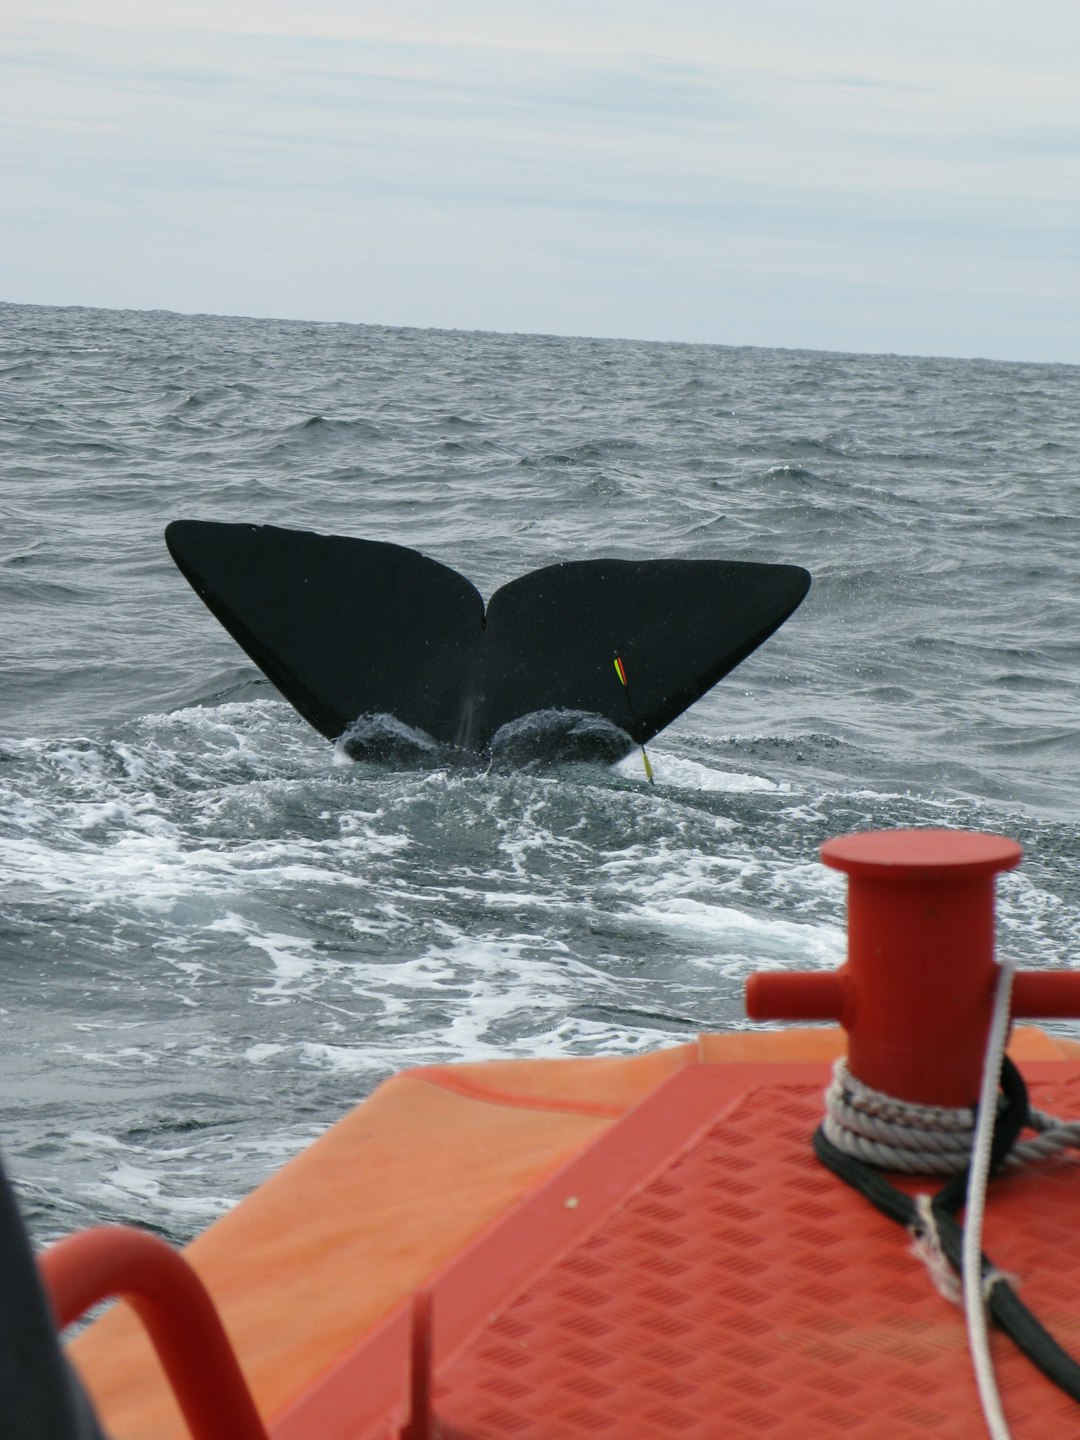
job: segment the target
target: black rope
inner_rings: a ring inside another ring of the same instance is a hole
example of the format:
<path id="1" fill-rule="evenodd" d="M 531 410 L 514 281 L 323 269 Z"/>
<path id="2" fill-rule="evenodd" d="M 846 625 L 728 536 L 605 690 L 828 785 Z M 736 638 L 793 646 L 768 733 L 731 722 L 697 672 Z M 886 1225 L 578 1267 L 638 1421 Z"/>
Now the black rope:
<path id="1" fill-rule="evenodd" d="M 985 1254 L 981 1258 L 982 1279 L 994 1278 L 987 1297 L 989 1312 L 999 1327 L 1049 1380 L 1080 1404 L 1080 1365 L 1064 1350 L 1028 1308 Z M 836 1147 L 821 1128 L 814 1135 L 813 1144 L 816 1155 L 828 1168 L 894 1222 L 917 1232 L 923 1227 L 914 1200 L 889 1182 L 882 1172 Z M 1029 1118 L 1027 1086 L 1015 1064 L 1006 1056 L 1002 1070 L 1003 1103 L 996 1118 L 990 1168 L 991 1176 L 998 1172 Z M 961 1275 L 964 1229 L 953 1215 L 965 1203 L 968 1177 L 967 1169 L 949 1180 L 931 1202 L 942 1250 L 957 1275 Z"/>

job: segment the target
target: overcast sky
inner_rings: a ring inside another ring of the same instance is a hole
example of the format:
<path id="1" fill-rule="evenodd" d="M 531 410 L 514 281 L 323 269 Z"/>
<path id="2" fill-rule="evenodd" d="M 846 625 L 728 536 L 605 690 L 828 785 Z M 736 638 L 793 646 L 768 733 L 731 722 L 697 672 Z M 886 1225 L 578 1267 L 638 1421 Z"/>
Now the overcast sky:
<path id="1" fill-rule="evenodd" d="M 0 300 L 502 330 L 1080 363 L 1080 0 L 441 0 L 2 0 L 0 27 Z"/>

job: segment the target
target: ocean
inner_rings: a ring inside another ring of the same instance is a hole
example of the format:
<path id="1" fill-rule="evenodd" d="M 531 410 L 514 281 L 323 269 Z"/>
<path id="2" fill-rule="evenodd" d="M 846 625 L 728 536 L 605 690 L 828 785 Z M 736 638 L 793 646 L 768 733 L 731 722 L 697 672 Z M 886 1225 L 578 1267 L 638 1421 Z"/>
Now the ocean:
<path id="1" fill-rule="evenodd" d="M 1070 967 L 1080 947 L 1080 368 L 0 305 L 0 1147 L 39 1241 L 99 1221 L 131 1222 L 185 1242 L 396 1069 L 463 1059 L 627 1053 L 744 1025 L 741 983 L 756 968 L 834 966 L 844 955 L 844 881 L 816 858 L 826 837 L 871 827 L 958 826 L 1009 834 L 1025 845 L 1024 867 L 998 881 L 999 946 L 1023 965 Z M 522 572 L 569 558 L 682 556 L 799 563 L 815 577 L 808 600 L 775 636 L 649 745 L 657 783 L 647 784 L 639 753 L 615 765 L 350 766 L 281 699 L 195 597 L 167 556 L 161 532 L 176 517 L 267 523 L 408 544 L 466 574 L 486 596 Z"/>

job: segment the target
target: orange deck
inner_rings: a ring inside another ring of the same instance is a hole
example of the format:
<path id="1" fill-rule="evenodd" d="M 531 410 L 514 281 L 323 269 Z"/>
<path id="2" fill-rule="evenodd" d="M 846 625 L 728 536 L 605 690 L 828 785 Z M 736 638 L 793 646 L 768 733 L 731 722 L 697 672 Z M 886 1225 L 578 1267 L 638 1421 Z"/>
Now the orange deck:
<path id="1" fill-rule="evenodd" d="M 420 1286 L 434 1298 L 436 1412 L 457 1436 L 557 1440 L 604 1433 L 615 1437 L 978 1434 L 979 1419 L 961 1315 L 934 1291 L 902 1233 L 817 1165 L 810 1150 L 830 1061 L 844 1046 L 841 1032 L 819 1029 L 779 1033 L 737 1032 L 641 1057 L 484 1064 L 413 1071 L 394 1078 L 194 1243 L 186 1253 L 214 1295 L 274 1440 L 365 1440 L 397 1435 L 406 1407 L 409 1296 Z M 1024 1298 L 1069 1349 L 1080 1348 L 1080 1169 L 1062 1163 L 994 1183 L 986 1246 L 999 1264 L 1022 1275 Z M 146 1341 L 120 1306 L 70 1347 L 114 1440 L 182 1440 L 186 1432 Z M 1080 1116 L 1080 1062 L 1074 1045 L 1025 1028 L 1010 1047 L 1042 1109 Z M 1017 1437 L 1044 1435 L 1055 1422 L 1077 1424 L 1076 1408 L 1001 1342 L 1004 1399 Z"/>

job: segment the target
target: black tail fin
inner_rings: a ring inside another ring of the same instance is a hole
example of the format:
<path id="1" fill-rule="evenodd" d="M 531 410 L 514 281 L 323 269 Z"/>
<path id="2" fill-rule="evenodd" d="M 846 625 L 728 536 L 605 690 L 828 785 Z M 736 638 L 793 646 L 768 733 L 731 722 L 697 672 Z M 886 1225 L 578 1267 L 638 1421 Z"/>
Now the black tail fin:
<path id="1" fill-rule="evenodd" d="M 646 742 L 767 639 L 797 607 L 809 589 L 809 573 L 795 566 L 703 560 L 593 560 L 562 563 L 525 575 L 496 591 L 486 609 L 477 590 L 462 575 L 410 549 L 385 543 L 250 525 L 178 520 L 165 531 L 170 553 L 199 596 L 285 697 L 325 736 L 336 739 L 360 715 L 387 714 L 445 744 L 484 751 L 501 725 L 538 710 L 568 710 L 599 714 L 627 732 L 633 729 L 612 659 L 620 654 L 633 680 L 634 742 Z"/>

